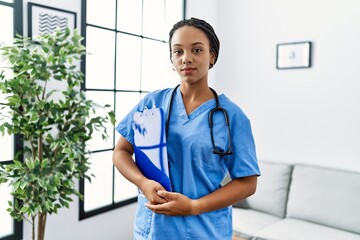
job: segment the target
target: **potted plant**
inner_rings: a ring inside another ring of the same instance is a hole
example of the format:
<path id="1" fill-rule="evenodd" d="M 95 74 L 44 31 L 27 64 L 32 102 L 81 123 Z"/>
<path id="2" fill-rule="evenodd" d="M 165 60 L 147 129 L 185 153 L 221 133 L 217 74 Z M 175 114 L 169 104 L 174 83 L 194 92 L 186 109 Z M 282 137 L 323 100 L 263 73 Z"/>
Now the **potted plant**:
<path id="1" fill-rule="evenodd" d="M 82 38 L 76 29 L 71 35 L 68 28 L 64 31 L 57 30 L 53 33 L 39 36 L 36 43 L 25 37 L 17 36 L 12 46 L 4 46 L 0 48 L 1 54 L 8 63 L 11 70 L 10 74 L 3 71 L 0 75 L 0 93 L 6 94 L 6 100 L 0 103 L 0 134 L 20 134 L 24 142 L 24 146 L 22 154 L 24 161 L 20 161 L 18 152 L 12 164 L 0 166 L 0 184 L 7 182 L 12 186 L 12 194 L 14 201 L 10 202 L 8 210 L 13 218 L 19 220 L 29 220 L 32 224 L 32 239 L 35 240 L 35 222 L 37 218 L 37 240 L 44 240 L 46 220 L 48 214 L 56 214 L 59 208 L 68 207 L 73 195 L 82 197 L 75 187 L 74 180 L 82 177 L 90 180 L 89 169 L 89 153 L 86 148 L 86 142 L 91 139 L 93 131 L 101 131 L 103 139 L 108 138 L 105 126 L 108 122 L 115 123 L 114 112 L 110 110 L 110 105 L 100 106 L 86 98 L 85 92 L 81 90 L 83 75 L 77 66 L 85 52 L 85 48 L 81 43 Z M 64 83 L 64 89 L 52 89 L 50 81 L 59 81 Z M 98 112 L 99 108 L 104 109 L 102 117 Z"/>

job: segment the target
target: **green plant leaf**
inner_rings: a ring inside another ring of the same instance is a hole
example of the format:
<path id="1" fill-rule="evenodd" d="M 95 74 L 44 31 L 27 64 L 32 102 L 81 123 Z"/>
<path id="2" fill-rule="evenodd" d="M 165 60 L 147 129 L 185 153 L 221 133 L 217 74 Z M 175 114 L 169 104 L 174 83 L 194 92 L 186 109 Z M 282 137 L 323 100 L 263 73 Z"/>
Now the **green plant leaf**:
<path id="1" fill-rule="evenodd" d="M 47 166 L 49 162 L 48 159 L 43 159 L 41 163 L 41 167 L 42 169 L 46 167 Z"/>
<path id="2" fill-rule="evenodd" d="M 27 185 L 28 185 L 28 182 L 24 181 L 21 181 L 19 186 L 20 188 L 20 189 L 24 190 Z"/>

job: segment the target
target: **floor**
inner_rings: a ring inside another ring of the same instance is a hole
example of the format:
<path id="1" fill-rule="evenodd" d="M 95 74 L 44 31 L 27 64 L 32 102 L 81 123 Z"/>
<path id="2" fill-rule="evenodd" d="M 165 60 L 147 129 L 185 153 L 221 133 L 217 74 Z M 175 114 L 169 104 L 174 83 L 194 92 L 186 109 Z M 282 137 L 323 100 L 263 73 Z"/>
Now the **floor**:
<path id="1" fill-rule="evenodd" d="M 245 240 L 247 239 L 239 236 L 234 235 L 232 239 L 233 240 Z"/>

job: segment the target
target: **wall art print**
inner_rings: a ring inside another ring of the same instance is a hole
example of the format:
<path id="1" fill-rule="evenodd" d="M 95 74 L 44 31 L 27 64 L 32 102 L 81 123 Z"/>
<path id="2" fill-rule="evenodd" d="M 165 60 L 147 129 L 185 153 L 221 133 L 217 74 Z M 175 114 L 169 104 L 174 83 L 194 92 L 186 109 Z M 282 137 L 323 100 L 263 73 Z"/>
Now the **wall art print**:
<path id="1" fill-rule="evenodd" d="M 309 41 L 303 41 L 305 42 L 301 42 L 283 43 L 277 44 L 277 54 L 276 65 L 277 69 L 287 69 L 306 68 L 310 68 L 311 66 L 311 57 L 312 43 Z"/>
<path id="2" fill-rule="evenodd" d="M 65 30 L 67 26 L 72 32 L 76 27 L 76 19 L 77 15 L 76 12 L 65 10 L 47 6 L 29 2 L 28 5 L 28 35 L 32 40 L 36 41 L 36 37 L 42 34 L 48 34 L 54 32 L 58 28 Z"/>

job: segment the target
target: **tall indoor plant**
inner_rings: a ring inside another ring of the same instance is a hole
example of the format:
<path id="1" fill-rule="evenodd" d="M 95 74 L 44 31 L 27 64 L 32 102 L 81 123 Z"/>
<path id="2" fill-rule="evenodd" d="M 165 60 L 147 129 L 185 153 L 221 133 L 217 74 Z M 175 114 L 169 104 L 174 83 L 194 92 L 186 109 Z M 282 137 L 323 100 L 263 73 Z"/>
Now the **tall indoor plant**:
<path id="1" fill-rule="evenodd" d="M 32 223 L 32 239 L 35 239 L 35 221 L 37 218 L 37 240 L 44 240 L 46 218 L 48 214 L 57 213 L 59 208 L 68 207 L 73 195 L 82 196 L 76 189 L 74 182 L 75 178 L 91 178 L 87 172 L 89 168 L 89 155 L 86 149 L 86 143 L 90 138 L 95 129 L 102 132 L 103 138 L 107 138 L 105 125 L 109 122 L 114 123 L 114 112 L 109 109 L 110 105 L 100 106 L 86 98 L 85 92 L 81 90 L 83 75 L 77 66 L 85 52 L 85 48 L 81 43 L 82 38 L 76 30 L 71 34 L 67 28 L 65 31 L 58 30 L 51 34 L 39 36 L 36 43 L 25 37 L 17 37 L 13 45 L 0 47 L 1 53 L 11 70 L 11 74 L 0 73 L 0 92 L 6 94 L 6 100 L 0 103 L 0 133 L 5 134 L 19 134 L 25 143 L 22 153 L 16 157 L 23 155 L 24 162 L 16 158 L 12 164 L 0 166 L 0 183 L 9 182 L 12 187 L 13 202 L 9 202 L 9 211 L 12 217 L 18 220 L 26 219 Z M 50 81 L 59 81 L 64 83 L 64 89 L 51 89 Z M 106 109 L 102 117 L 97 110 L 100 108 Z"/>

